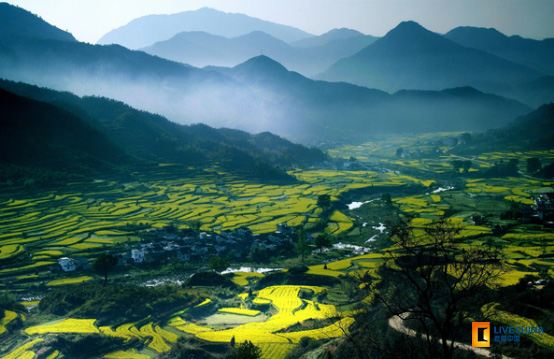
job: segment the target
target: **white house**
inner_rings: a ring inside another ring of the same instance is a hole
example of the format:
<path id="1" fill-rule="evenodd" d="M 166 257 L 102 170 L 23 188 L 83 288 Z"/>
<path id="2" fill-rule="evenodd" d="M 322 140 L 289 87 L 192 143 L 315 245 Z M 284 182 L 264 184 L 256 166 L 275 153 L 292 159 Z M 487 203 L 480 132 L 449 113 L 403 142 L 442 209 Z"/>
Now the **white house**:
<path id="1" fill-rule="evenodd" d="M 145 255 L 143 250 L 133 249 L 131 253 L 131 256 L 134 262 L 137 263 L 141 263 L 145 262 Z"/>
<path id="2" fill-rule="evenodd" d="M 63 257 L 58 259 L 58 262 L 61 267 L 63 271 L 68 272 L 77 270 L 76 269 L 76 264 L 73 258 Z"/>

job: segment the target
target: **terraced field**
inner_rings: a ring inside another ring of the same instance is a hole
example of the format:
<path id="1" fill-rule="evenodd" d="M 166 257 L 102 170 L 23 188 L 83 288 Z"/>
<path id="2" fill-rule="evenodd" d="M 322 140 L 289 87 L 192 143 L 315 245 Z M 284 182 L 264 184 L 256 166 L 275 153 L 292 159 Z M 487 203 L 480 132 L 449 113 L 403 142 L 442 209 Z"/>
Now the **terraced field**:
<path id="1" fill-rule="evenodd" d="M 92 256 L 113 245 L 141 240 L 129 227 L 142 225 L 162 227 L 175 223 L 180 229 L 198 225 L 201 230 L 230 230 L 245 226 L 257 233 L 273 232 L 278 223 L 286 223 L 294 227 L 307 222 L 318 215 L 317 196 L 321 194 L 330 194 L 334 200 L 341 194 L 352 189 L 376 186 L 391 186 L 395 187 L 424 183 L 413 177 L 367 171 L 342 171 L 318 170 L 289 172 L 300 180 L 298 184 L 279 186 L 245 182 L 225 174 L 225 181 L 221 180 L 221 174 L 208 173 L 183 180 L 123 184 L 106 181 L 99 181 L 89 184 L 70 184 L 64 189 L 34 197 L 24 193 L 5 194 L 0 199 L 0 260 L 14 257 L 26 252 L 32 253 L 32 258 L 12 267 L 5 260 L 0 272 L 0 276 L 19 274 L 54 265 L 61 256 Z M 352 219 L 338 211 L 332 216 L 327 232 L 335 235 L 347 232 L 353 227 Z"/>

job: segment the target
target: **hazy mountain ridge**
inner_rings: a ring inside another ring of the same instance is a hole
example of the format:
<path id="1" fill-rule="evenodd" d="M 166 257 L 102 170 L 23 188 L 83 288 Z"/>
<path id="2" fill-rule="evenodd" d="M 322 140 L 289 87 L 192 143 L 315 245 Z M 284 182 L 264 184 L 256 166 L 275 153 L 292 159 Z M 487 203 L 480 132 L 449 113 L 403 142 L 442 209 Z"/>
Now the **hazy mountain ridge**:
<path id="1" fill-rule="evenodd" d="M 458 27 L 443 35 L 447 38 L 461 45 L 473 48 L 493 54 L 511 61 L 516 62 L 550 75 L 554 75 L 554 39 L 552 38 L 541 40 L 526 39 L 516 35 L 512 36 L 507 36 L 493 28 L 462 27 Z"/>
<path id="2" fill-rule="evenodd" d="M 361 35 L 347 37 L 343 39 L 334 37 L 326 38 L 318 46 L 300 47 L 292 46 L 283 41 L 261 31 L 255 31 L 238 37 L 230 38 L 209 34 L 205 32 L 182 32 L 165 41 L 158 42 L 150 46 L 139 49 L 150 54 L 199 67 L 214 66 L 233 67 L 253 57 L 263 54 L 274 59 L 293 71 L 297 71 L 307 76 L 315 75 L 325 70 L 339 59 L 350 56 L 354 54 L 375 41 L 374 37 Z"/>
<path id="3" fill-rule="evenodd" d="M 294 144 L 269 133 L 251 135 L 241 131 L 224 129 L 217 130 L 205 125 L 184 126 L 173 123 L 160 116 L 137 110 L 117 101 L 95 97 L 79 97 L 69 93 L 63 93 L 20 83 L 0 80 L 3 98 L 16 98 L 27 105 L 26 112 L 19 112 L 19 117 L 6 117 L 18 123 L 19 132 L 9 132 L 10 141 L 5 141 L 2 161 L 10 162 L 9 149 L 17 143 L 32 143 L 33 134 L 46 123 L 36 118 L 62 117 L 60 121 L 47 121 L 48 131 L 42 131 L 48 147 L 64 149 L 60 162 L 46 167 L 58 170 L 68 167 L 57 167 L 70 158 L 82 158 L 80 146 L 99 151 L 101 155 L 85 153 L 111 164 L 121 166 L 125 160 L 129 166 L 136 168 L 164 163 L 175 163 L 187 166 L 210 167 L 216 165 L 230 172 L 255 178 L 282 180 L 292 180 L 282 170 L 274 167 L 309 166 L 327 159 L 321 151 Z M 75 142 L 72 147 L 59 142 L 58 135 L 65 135 L 69 128 L 77 128 L 66 135 Z M 41 154 L 31 147 L 28 157 L 40 159 Z M 26 166 L 28 161 L 13 157 L 16 165 Z M 8 115 L 14 112 L 7 107 L 1 111 Z M 41 161 L 28 162 L 41 168 Z M 101 168 L 92 168 L 101 172 L 106 172 Z M 88 135 L 87 130 L 97 136 Z"/>
<path id="4" fill-rule="evenodd" d="M 315 36 L 300 40 L 290 43 L 290 46 L 307 48 L 308 47 L 316 47 L 325 45 L 331 42 L 338 41 L 336 40 L 342 41 L 353 38 L 368 37 L 376 38 L 362 33 L 356 30 L 345 28 L 335 28 L 319 36 Z"/>
<path id="5" fill-rule="evenodd" d="M 108 44 L 115 43 L 132 49 L 136 49 L 151 45 L 157 42 L 166 40 L 181 32 L 188 31 L 201 31 L 221 36 L 236 37 L 255 31 L 262 31 L 286 42 L 295 41 L 312 36 L 304 31 L 288 26 L 277 24 L 240 14 L 226 13 L 209 8 L 202 8 L 195 11 L 189 11 L 168 15 L 150 15 L 136 19 L 127 24 L 104 35 L 97 43 L 102 44 Z"/>
<path id="6" fill-rule="evenodd" d="M 315 138 L 327 139 L 348 137 L 371 133 L 397 131 L 405 132 L 412 131 L 416 132 L 458 130 L 484 130 L 505 125 L 516 116 L 527 113 L 530 109 L 521 103 L 495 95 L 483 93 L 475 89 L 467 87 L 440 91 L 402 91 L 393 95 L 377 90 L 344 83 L 333 83 L 311 80 L 288 70 L 278 63 L 265 56 L 259 56 L 231 69 L 218 69 L 225 74 L 251 87 L 255 93 L 261 87 L 271 97 L 267 100 L 275 101 L 295 112 L 296 116 L 303 119 L 302 123 L 289 124 L 311 136 L 311 141 Z"/>
<path id="7" fill-rule="evenodd" d="M 440 35 L 427 30 L 415 22 L 403 22 L 380 39 L 353 56 L 338 61 L 330 69 L 318 76 L 320 79 L 332 81 L 344 81 L 392 92 L 404 89 L 437 90 L 451 87 L 472 86 L 482 91 L 493 92 L 506 87 L 533 80 L 543 75 L 538 71 L 481 51 L 462 46 Z"/>

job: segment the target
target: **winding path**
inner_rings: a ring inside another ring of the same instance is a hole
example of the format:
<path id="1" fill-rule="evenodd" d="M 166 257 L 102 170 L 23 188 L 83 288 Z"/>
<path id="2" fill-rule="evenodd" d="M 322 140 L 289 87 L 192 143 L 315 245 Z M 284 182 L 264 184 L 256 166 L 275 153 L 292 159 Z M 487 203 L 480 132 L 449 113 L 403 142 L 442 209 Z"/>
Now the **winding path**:
<path id="1" fill-rule="evenodd" d="M 389 326 L 394 329 L 398 331 L 406 334 L 413 337 L 417 336 L 417 332 L 413 330 L 408 328 L 404 325 L 403 320 L 407 317 L 408 313 L 402 313 L 402 314 L 391 317 L 388 322 Z M 491 352 L 488 349 L 472 347 L 472 346 L 467 344 L 458 342 L 454 342 L 455 347 L 465 350 L 473 351 L 475 354 L 486 357 L 490 357 Z M 503 359 L 511 359 L 513 358 L 503 355 L 502 356 Z M 447 343 L 451 345 L 451 341 L 448 340 Z M 442 339 L 438 341 L 442 343 Z"/>

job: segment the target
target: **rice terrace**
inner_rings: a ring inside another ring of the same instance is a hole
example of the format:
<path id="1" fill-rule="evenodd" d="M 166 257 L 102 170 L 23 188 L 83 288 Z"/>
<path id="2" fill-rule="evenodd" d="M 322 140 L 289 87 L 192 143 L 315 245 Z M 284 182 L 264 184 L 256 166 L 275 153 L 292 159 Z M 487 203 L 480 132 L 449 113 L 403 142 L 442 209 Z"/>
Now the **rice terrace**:
<path id="1" fill-rule="evenodd" d="M 462 26 L 468 19 L 448 17 L 448 29 L 439 29 L 408 4 L 415 21 L 403 21 L 367 36 L 368 24 L 356 22 L 355 12 L 373 14 L 367 4 L 340 5 L 332 0 L 327 11 L 301 0 L 298 7 L 322 15 L 331 9 L 344 26 L 316 36 L 278 21 L 281 10 L 291 7 L 268 0 L 260 1 L 278 17 L 262 20 L 241 0 L 223 6 L 238 13 L 159 2 L 160 9 L 124 0 L 111 5 L 97 4 L 99 11 L 117 14 L 133 7 L 139 14 L 106 29 L 96 45 L 41 19 L 55 19 L 59 11 L 16 0 L 0 4 L 0 359 L 220 359 L 554 358 L 554 52 L 551 21 L 544 22 L 544 31 L 525 38 L 527 27 L 491 29 L 493 18 L 479 27 Z M 539 19 L 553 6 L 535 2 L 529 8 L 500 4 L 518 20 L 527 10 Z M 460 2 L 462 9 L 486 13 L 489 5 Z M 78 5 L 59 5 L 86 24 Z M 384 6 L 380 10 L 385 18 L 396 19 Z"/>

